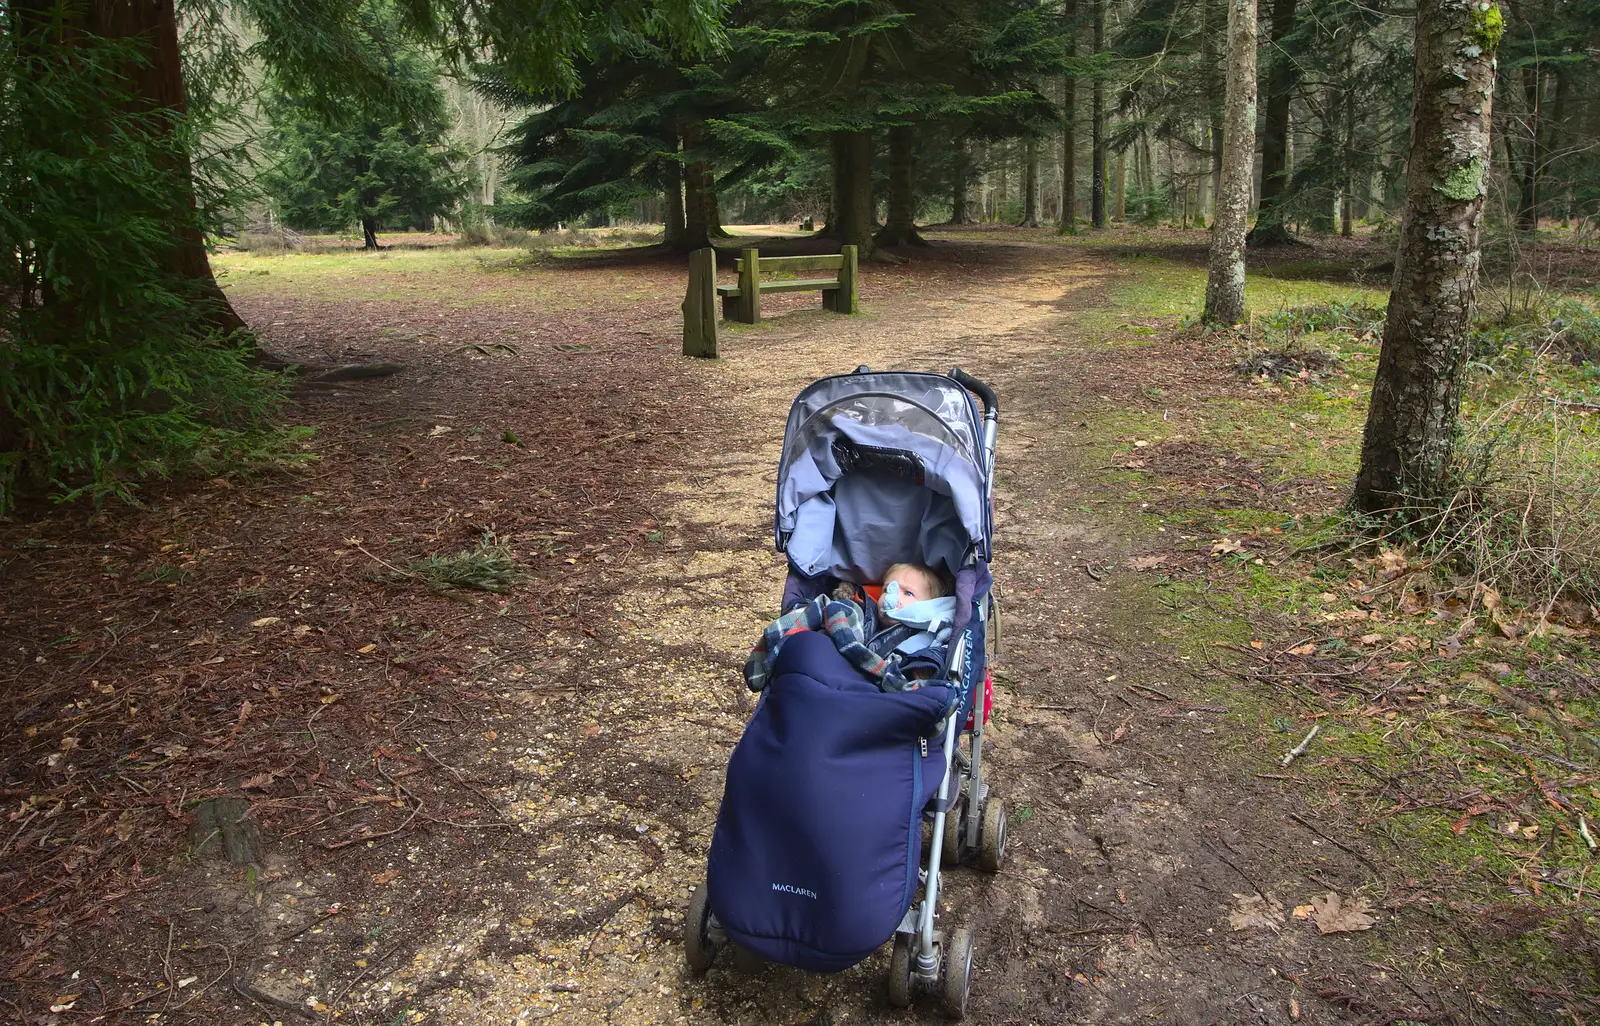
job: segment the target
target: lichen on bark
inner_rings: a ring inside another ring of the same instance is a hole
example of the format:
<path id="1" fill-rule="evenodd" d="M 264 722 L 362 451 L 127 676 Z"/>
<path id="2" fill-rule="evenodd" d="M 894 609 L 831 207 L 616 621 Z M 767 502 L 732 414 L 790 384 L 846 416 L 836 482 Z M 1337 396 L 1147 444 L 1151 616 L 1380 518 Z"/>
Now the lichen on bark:
<path id="1" fill-rule="evenodd" d="M 1459 166 L 1451 170 L 1435 189 L 1447 198 L 1462 202 L 1466 202 L 1486 194 L 1485 183 L 1486 163 L 1479 157 L 1475 156 L 1465 165 Z"/>

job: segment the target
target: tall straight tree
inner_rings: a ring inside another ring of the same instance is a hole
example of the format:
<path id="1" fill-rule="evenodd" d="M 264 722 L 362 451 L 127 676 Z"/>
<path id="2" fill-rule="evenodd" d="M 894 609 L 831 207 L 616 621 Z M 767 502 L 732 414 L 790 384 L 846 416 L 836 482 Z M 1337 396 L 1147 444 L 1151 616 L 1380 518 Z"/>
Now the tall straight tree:
<path id="1" fill-rule="evenodd" d="M 1022 227 L 1034 228 L 1038 227 L 1039 188 L 1039 166 L 1038 143 L 1036 139 L 1029 137 L 1025 143 L 1023 194 L 1023 216 Z"/>
<path id="2" fill-rule="evenodd" d="M 1077 0 L 1065 0 L 1066 37 L 1065 43 L 1068 68 L 1063 77 L 1063 102 L 1062 171 L 1060 185 L 1060 226 L 1063 231 L 1074 231 L 1076 219 L 1076 97 L 1077 75 L 1071 63 L 1076 56 Z"/>
<path id="3" fill-rule="evenodd" d="M 1449 488 L 1451 459 L 1479 265 L 1479 231 L 1486 193 L 1485 178 L 1491 160 L 1490 135 L 1496 50 L 1505 28 L 1500 8 L 1488 0 L 1418 0 L 1414 33 L 1415 64 L 1411 143 L 1401 238 L 1352 503 L 1368 513 L 1392 510 L 1442 496 Z"/>
<path id="4" fill-rule="evenodd" d="M 1221 187 L 1212 231 L 1204 319 L 1207 324 L 1235 324 L 1244 320 L 1245 242 L 1251 194 L 1257 103 L 1256 72 L 1257 0 L 1229 0 L 1227 30 L 1228 41 Z"/>
<path id="5" fill-rule="evenodd" d="M 1274 0 L 1270 17 L 1268 67 L 1262 145 L 1262 174 L 1257 224 L 1250 236 L 1251 244 L 1276 245 L 1291 241 L 1279 207 L 1279 198 L 1289 183 L 1288 148 L 1291 108 L 1294 89 L 1299 79 L 1299 68 L 1296 57 L 1289 49 L 1285 40 L 1295 28 L 1298 0 Z"/>
<path id="6" fill-rule="evenodd" d="M 1092 88 L 1091 193 L 1091 226 L 1096 229 L 1104 229 L 1107 223 L 1105 170 L 1106 155 L 1104 85 L 1104 69 L 1100 66 L 1099 59 L 1104 49 L 1105 0 L 1093 0 L 1093 46 L 1097 60 Z"/>

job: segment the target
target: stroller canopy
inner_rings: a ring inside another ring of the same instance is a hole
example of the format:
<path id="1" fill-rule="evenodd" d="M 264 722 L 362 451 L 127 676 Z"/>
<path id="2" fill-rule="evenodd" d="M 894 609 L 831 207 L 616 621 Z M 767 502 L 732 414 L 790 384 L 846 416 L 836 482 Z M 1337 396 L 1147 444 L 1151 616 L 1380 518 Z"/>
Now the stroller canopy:
<path id="1" fill-rule="evenodd" d="M 957 572 L 975 557 L 987 561 L 990 553 L 990 522 L 982 450 L 981 422 L 976 404 L 965 388 L 945 375 L 911 372 L 860 372 L 821 379 L 800 392 L 790 411 L 779 470 L 775 522 L 776 543 L 798 573 L 808 576 L 826 574 L 858 583 L 878 582 L 887 568 L 895 562 L 919 562 Z"/>

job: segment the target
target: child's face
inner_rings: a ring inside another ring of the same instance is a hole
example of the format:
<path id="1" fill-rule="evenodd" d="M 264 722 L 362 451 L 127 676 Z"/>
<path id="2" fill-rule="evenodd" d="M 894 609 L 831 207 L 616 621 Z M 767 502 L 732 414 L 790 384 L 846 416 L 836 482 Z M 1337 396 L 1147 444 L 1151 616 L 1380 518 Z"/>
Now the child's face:
<path id="1" fill-rule="evenodd" d="M 929 573 L 912 567 L 898 567 L 883 582 L 886 588 L 891 583 L 898 583 L 902 606 L 936 597 L 937 583 Z"/>

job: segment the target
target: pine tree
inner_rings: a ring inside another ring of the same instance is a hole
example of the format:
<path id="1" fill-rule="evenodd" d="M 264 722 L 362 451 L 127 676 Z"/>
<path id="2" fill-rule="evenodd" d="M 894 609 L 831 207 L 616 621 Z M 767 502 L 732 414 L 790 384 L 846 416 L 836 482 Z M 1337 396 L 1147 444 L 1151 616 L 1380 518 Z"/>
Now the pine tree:
<path id="1" fill-rule="evenodd" d="M 263 109 L 272 126 L 264 145 L 270 164 L 260 181 L 284 224 L 300 229 L 340 231 L 359 226 L 366 249 L 377 250 L 379 228 L 427 228 L 435 216 L 451 213 L 464 200 L 467 182 L 461 170 L 467 155 L 444 144 L 450 127 L 436 68 L 418 52 L 395 43 L 391 27 L 382 33 L 394 48 L 389 59 L 388 81 L 398 100 L 392 105 L 369 103 L 342 113 L 324 112 L 280 81 L 270 90 Z"/>

